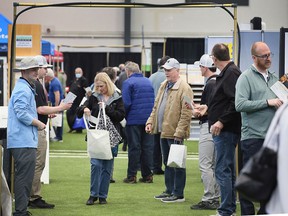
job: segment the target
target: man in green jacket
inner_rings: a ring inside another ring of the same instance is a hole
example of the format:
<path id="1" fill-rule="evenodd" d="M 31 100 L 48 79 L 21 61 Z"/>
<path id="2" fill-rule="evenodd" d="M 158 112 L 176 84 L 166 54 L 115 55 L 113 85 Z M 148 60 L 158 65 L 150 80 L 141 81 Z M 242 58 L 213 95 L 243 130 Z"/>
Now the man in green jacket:
<path id="1" fill-rule="evenodd" d="M 270 87 L 278 81 L 278 78 L 272 73 L 269 70 L 271 63 L 272 54 L 267 44 L 263 42 L 255 42 L 251 48 L 251 53 L 253 61 L 254 62 L 250 68 L 243 72 L 237 81 L 236 87 L 235 102 L 236 111 L 241 112 L 242 125 L 241 132 L 241 146 L 243 165 L 262 147 L 268 128 L 276 111 L 284 102 L 278 99 Z M 241 215 L 255 215 L 255 209 L 253 203 L 240 196 Z M 257 214 L 261 214 L 265 213 L 265 203 L 260 203 L 260 209 Z"/>

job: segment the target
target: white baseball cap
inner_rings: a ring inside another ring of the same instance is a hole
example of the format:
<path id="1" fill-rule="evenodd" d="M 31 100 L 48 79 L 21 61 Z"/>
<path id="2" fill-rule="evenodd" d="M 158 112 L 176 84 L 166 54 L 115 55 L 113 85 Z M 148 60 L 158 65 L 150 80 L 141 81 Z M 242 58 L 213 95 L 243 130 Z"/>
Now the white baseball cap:
<path id="1" fill-rule="evenodd" d="M 36 57 L 35 55 L 35 59 L 38 61 L 39 67 L 46 68 L 52 68 L 52 65 L 48 64 L 47 63 L 46 58 L 45 57 L 41 55 L 37 55 Z"/>
<path id="2" fill-rule="evenodd" d="M 214 64 L 213 60 L 212 59 L 208 54 L 204 54 L 200 59 L 199 64 L 201 66 L 211 68 L 215 67 Z"/>
<path id="3" fill-rule="evenodd" d="M 167 70 L 169 70 L 173 68 L 179 69 L 180 67 L 180 65 L 178 61 L 174 58 L 171 58 L 167 60 L 166 63 L 160 68 L 163 68 Z"/>
<path id="4" fill-rule="evenodd" d="M 38 68 L 40 67 L 36 58 L 34 57 L 26 57 L 22 59 L 18 67 L 14 68 L 13 71 L 15 72 L 19 72 L 23 70 L 27 70 L 33 68 Z"/>

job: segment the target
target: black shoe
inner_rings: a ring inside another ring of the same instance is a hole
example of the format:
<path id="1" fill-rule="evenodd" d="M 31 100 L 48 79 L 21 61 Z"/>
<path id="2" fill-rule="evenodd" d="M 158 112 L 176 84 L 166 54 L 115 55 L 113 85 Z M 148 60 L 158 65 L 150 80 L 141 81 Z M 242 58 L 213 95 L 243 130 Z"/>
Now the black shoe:
<path id="1" fill-rule="evenodd" d="M 218 203 L 214 202 L 204 201 L 200 201 L 198 204 L 194 205 L 193 204 L 190 208 L 194 210 L 216 210 L 219 206 L 219 201 Z"/>
<path id="2" fill-rule="evenodd" d="M 139 179 L 139 182 L 146 183 L 153 183 L 153 177 L 151 174 L 150 176 L 144 177 Z"/>
<path id="3" fill-rule="evenodd" d="M 86 203 L 86 205 L 93 205 L 96 200 L 97 202 L 98 197 L 96 197 L 90 196 Z"/>
<path id="4" fill-rule="evenodd" d="M 29 201 L 29 204 L 28 204 L 30 208 L 42 208 L 51 209 L 55 207 L 55 205 L 53 204 L 46 203 L 45 200 L 41 199 L 43 198 L 38 198 L 38 199 L 31 201 Z"/>
<path id="5" fill-rule="evenodd" d="M 71 129 L 67 132 L 70 133 L 71 133 L 75 130 Z"/>
<path id="6" fill-rule="evenodd" d="M 155 175 L 163 175 L 164 173 L 165 172 L 161 169 L 162 170 L 154 170 L 153 173 Z"/>
<path id="7" fill-rule="evenodd" d="M 110 179 L 110 183 L 115 183 L 116 181 L 114 179 Z"/>
<path id="8" fill-rule="evenodd" d="M 107 204 L 107 202 L 105 198 L 99 198 L 99 204 Z"/>

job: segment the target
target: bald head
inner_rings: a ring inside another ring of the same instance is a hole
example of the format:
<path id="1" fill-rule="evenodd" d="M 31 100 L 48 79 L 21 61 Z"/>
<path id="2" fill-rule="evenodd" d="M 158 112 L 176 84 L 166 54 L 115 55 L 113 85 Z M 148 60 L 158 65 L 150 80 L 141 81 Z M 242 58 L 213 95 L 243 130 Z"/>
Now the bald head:
<path id="1" fill-rule="evenodd" d="M 252 45 L 251 50 L 251 55 L 258 55 L 262 54 L 262 53 L 267 51 L 270 52 L 270 50 L 267 44 L 263 42 L 256 42 Z"/>
<path id="2" fill-rule="evenodd" d="M 82 68 L 78 67 L 75 69 L 75 75 L 76 79 L 78 79 L 82 77 L 83 75 L 83 73 Z"/>

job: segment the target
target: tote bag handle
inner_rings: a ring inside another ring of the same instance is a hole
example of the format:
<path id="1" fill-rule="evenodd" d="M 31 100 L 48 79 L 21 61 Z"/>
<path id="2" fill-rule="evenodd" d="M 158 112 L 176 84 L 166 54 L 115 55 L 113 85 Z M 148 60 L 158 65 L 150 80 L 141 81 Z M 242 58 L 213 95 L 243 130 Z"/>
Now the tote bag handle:
<path id="1" fill-rule="evenodd" d="M 107 128 L 107 123 L 105 109 L 104 109 L 101 107 L 100 106 L 97 118 L 97 122 L 95 126 L 95 129 L 98 129 L 99 121 L 101 113 L 102 111 L 104 120 L 105 128 Z M 89 129 L 88 125 L 89 123 L 89 116 L 85 115 L 84 122 L 86 129 Z"/>

